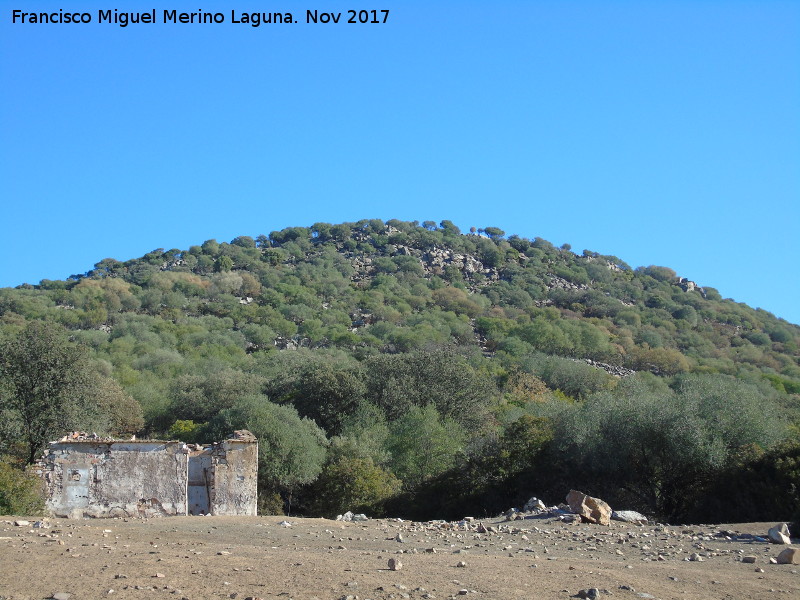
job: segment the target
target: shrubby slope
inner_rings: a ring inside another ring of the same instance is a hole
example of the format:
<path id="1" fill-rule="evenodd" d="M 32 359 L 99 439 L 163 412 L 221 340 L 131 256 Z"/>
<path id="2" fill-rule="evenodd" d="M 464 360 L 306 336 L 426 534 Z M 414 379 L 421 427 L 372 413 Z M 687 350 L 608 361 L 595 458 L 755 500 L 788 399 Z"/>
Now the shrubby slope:
<path id="1" fill-rule="evenodd" d="M 28 457 L 61 426 L 81 426 L 198 441 L 213 439 L 232 427 L 250 427 L 262 440 L 261 490 L 265 511 L 295 506 L 308 513 L 332 514 L 351 507 L 380 512 L 387 506 L 423 516 L 458 516 L 462 509 L 491 512 L 524 500 L 525 495 L 579 486 L 667 518 L 706 518 L 700 496 L 711 488 L 722 494 L 721 478 L 743 488 L 758 477 L 765 495 L 799 480 L 796 441 L 800 376 L 800 328 L 763 311 L 723 298 L 718 291 L 684 279 L 665 266 L 631 267 L 619 258 L 523 238 L 489 227 L 463 234 L 451 223 L 366 220 L 340 224 L 319 223 L 221 243 L 211 240 L 185 250 L 156 250 L 134 260 L 104 259 L 83 275 L 0 290 L 0 326 L 6 354 L 38 335 L 31 328 L 44 328 L 67 349 L 79 346 L 98 406 L 81 410 L 59 390 L 50 400 L 71 405 L 70 421 L 21 414 L 22 372 L 37 365 L 5 360 L 2 365 L 3 453 Z M 764 461 L 773 460 L 785 467 L 764 486 Z M 784 516 L 796 509 L 796 493 L 770 510 Z M 34 438 L 24 420 L 45 419 Z M 744 521 L 773 516 L 730 514 L 721 517 Z"/>

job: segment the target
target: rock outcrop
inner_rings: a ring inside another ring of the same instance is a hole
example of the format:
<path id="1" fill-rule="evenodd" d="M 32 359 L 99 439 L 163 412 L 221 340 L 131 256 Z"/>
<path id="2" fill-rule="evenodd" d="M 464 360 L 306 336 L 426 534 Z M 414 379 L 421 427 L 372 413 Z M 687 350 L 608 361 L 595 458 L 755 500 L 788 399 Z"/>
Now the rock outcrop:
<path id="1" fill-rule="evenodd" d="M 800 564 L 800 549 L 794 548 L 785 548 L 776 558 L 777 564 Z"/>
<path id="2" fill-rule="evenodd" d="M 768 534 L 769 541 L 775 544 L 782 544 L 787 545 L 791 544 L 789 529 L 787 523 L 782 523 L 769 529 Z"/>
<path id="3" fill-rule="evenodd" d="M 620 511 L 613 511 L 611 517 L 614 520 L 630 523 L 639 524 L 644 524 L 648 523 L 647 517 L 635 511 L 627 510 L 622 510 Z"/>
<path id="4" fill-rule="evenodd" d="M 529 513 L 532 512 L 540 512 L 545 510 L 546 506 L 543 501 L 533 495 L 526 503 L 523 508 L 523 512 Z"/>
<path id="5" fill-rule="evenodd" d="M 607 503 L 600 499 L 589 496 L 577 490 L 571 490 L 567 496 L 566 501 L 573 513 L 579 515 L 583 521 L 603 525 L 609 525 L 611 520 L 612 510 Z"/>

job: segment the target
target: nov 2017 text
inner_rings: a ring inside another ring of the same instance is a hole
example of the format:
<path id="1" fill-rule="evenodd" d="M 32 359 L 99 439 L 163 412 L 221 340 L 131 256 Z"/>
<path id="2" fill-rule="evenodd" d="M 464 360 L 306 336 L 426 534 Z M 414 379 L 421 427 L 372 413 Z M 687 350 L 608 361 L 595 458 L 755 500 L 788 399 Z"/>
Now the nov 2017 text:
<path id="1" fill-rule="evenodd" d="M 50 12 L 27 12 L 17 9 L 12 10 L 12 24 L 88 24 L 92 23 L 116 25 L 123 28 L 132 25 L 163 23 L 168 24 L 245 24 L 255 28 L 265 24 L 386 24 L 389 19 L 390 9 L 351 9 L 339 12 L 325 12 L 314 9 L 307 9 L 304 15 L 297 15 L 291 12 L 249 12 L 232 9 L 228 12 L 212 12 L 200 10 L 193 12 L 183 12 L 173 9 L 158 10 L 154 8 L 147 11 L 135 12 L 127 12 L 116 9 L 99 10 L 95 12 L 72 12 L 62 9 Z"/>

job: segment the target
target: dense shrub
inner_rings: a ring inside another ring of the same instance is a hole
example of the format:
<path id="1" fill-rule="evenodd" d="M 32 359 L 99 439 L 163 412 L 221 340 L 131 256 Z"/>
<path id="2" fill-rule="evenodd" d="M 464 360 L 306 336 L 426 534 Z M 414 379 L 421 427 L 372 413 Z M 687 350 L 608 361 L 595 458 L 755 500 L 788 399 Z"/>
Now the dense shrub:
<path id="1" fill-rule="evenodd" d="M 677 393 L 647 389 L 641 384 L 622 388 L 617 395 L 606 392 L 594 395 L 579 404 L 553 403 L 544 406 L 542 411 L 554 421 L 556 448 L 560 459 L 575 469 L 575 478 L 585 489 L 593 491 L 617 505 L 621 503 L 668 520 L 686 517 L 712 483 L 726 470 L 733 468 L 746 448 L 769 448 L 788 434 L 772 400 L 755 388 L 724 376 L 696 377 L 680 379 Z M 723 396 L 729 398 L 730 404 L 721 401 Z"/>
<path id="2" fill-rule="evenodd" d="M 0 514 L 25 515 L 40 515 L 44 508 L 44 502 L 42 486 L 42 481 L 37 477 L 26 473 L 10 464 L 11 460 L 8 456 L 0 457 Z"/>
<path id="3" fill-rule="evenodd" d="M 800 533 L 800 481 L 800 442 L 792 441 L 778 446 L 767 452 L 756 446 L 742 448 L 729 467 L 720 472 L 689 513 L 687 519 L 697 522 L 744 522 L 757 520 L 772 521 L 793 521 L 795 525 L 792 530 L 793 537 Z"/>
<path id="4" fill-rule="evenodd" d="M 401 488 L 401 482 L 391 473 L 377 465 L 368 457 L 336 453 L 334 457 L 326 464 L 318 478 L 304 493 L 304 497 L 309 498 L 303 507 L 311 514 L 331 518 L 348 511 L 367 514 L 372 517 L 379 517 L 385 514 L 384 503 L 399 492 Z"/>

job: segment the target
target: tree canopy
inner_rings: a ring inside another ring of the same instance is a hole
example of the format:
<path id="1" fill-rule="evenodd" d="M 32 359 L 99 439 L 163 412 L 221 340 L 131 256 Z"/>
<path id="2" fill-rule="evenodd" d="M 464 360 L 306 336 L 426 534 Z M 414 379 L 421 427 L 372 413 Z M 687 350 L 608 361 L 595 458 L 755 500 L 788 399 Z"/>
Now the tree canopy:
<path id="1" fill-rule="evenodd" d="M 0 409 L 6 429 L 4 443 L 17 439 L 25 445 L 27 461 L 32 463 L 47 441 L 61 436 L 68 429 L 83 429 L 117 433 L 136 431 L 142 427 L 141 409 L 120 387 L 117 382 L 104 377 L 95 371 L 90 361 L 87 349 L 69 340 L 65 332 L 58 326 L 44 322 L 33 321 L 20 332 L 0 345 Z"/>

